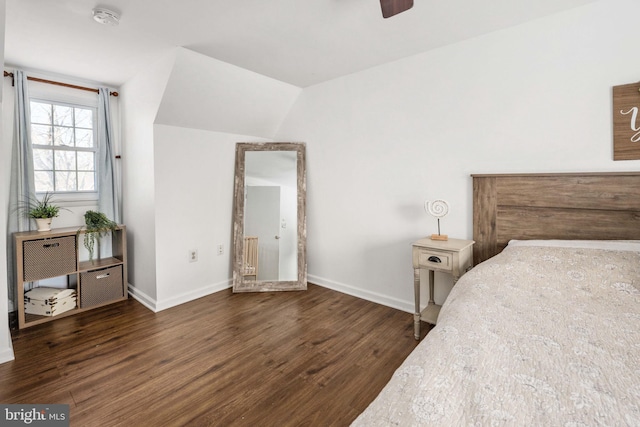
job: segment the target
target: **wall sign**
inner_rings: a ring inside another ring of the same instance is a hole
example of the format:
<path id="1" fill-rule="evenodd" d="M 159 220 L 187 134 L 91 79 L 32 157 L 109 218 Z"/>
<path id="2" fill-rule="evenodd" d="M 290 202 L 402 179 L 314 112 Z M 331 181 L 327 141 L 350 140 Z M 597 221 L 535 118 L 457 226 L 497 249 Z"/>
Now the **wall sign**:
<path id="1" fill-rule="evenodd" d="M 635 83 L 617 86 L 613 86 L 613 131 L 614 153 L 614 160 L 627 160 L 640 159 L 640 83 Z"/>

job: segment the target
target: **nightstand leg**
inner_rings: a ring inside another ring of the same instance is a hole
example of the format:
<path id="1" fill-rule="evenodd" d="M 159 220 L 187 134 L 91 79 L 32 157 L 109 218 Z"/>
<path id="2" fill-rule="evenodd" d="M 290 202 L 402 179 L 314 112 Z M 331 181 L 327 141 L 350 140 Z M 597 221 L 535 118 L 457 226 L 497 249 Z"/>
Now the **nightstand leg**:
<path id="1" fill-rule="evenodd" d="M 435 304 L 434 295 L 435 274 L 435 270 L 429 270 L 429 292 L 430 292 L 429 296 L 429 300 L 428 304 L 431 305 L 431 304 Z"/>
<path id="2" fill-rule="evenodd" d="M 420 304 L 420 269 L 414 269 L 414 297 L 415 301 L 414 324 L 414 336 L 416 340 L 420 340 L 420 319 L 421 315 Z"/>

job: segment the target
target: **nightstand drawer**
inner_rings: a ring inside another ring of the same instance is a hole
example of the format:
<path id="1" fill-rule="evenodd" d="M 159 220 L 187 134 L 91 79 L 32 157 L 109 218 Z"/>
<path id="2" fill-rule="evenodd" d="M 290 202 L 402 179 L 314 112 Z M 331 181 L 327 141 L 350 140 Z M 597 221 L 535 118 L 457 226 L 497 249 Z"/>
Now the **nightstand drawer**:
<path id="1" fill-rule="evenodd" d="M 451 271 L 453 267 L 453 258 L 451 253 L 431 250 L 420 250 L 418 260 L 420 267 L 436 270 L 445 271 Z"/>

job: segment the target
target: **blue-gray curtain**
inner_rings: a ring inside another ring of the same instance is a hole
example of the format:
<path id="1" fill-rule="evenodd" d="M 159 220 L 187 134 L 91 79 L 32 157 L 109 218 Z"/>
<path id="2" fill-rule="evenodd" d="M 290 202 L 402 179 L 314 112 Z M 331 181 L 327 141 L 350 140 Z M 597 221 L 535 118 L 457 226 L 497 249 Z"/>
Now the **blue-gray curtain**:
<path id="1" fill-rule="evenodd" d="M 98 121 L 97 125 L 98 141 L 98 149 L 96 161 L 97 171 L 97 182 L 99 194 L 98 205 L 98 210 L 117 223 L 121 223 L 121 217 L 117 187 L 117 183 L 114 165 L 113 135 L 110 112 L 110 92 L 108 88 L 100 87 L 98 93 Z M 98 249 L 98 256 L 108 250 L 109 246 L 107 239 L 101 239 Z"/>
<path id="2" fill-rule="evenodd" d="M 99 87 L 98 114 L 98 150 L 96 162 L 97 166 L 99 197 L 98 210 L 117 223 L 121 223 L 121 215 L 116 176 L 114 165 L 115 160 L 113 134 L 110 113 L 110 93 L 108 88 Z"/>
<path id="3" fill-rule="evenodd" d="M 13 141 L 11 169 L 9 206 L 7 230 L 7 248 L 8 290 L 9 300 L 13 302 L 14 310 L 17 306 L 16 296 L 15 255 L 13 237 L 14 232 L 31 230 L 31 220 L 18 209 L 20 205 L 26 202 L 35 195 L 35 187 L 33 175 L 33 155 L 30 140 L 30 103 L 28 94 L 27 77 L 22 70 L 15 70 L 14 75 L 15 101 L 14 134 Z"/>

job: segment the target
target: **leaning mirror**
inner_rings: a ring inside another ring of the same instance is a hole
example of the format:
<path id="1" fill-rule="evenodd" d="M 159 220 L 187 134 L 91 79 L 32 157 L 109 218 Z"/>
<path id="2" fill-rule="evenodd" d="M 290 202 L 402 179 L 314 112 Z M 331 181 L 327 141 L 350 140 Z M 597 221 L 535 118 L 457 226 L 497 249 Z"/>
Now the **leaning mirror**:
<path id="1" fill-rule="evenodd" d="M 236 143 L 234 198 L 233 292 L 242 292 L 303 290 L 307 288 L 306 241 L 306 190 L 305 147 L 304 143 Z"/>

